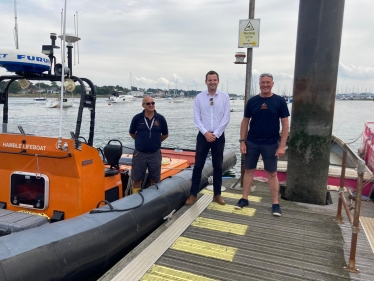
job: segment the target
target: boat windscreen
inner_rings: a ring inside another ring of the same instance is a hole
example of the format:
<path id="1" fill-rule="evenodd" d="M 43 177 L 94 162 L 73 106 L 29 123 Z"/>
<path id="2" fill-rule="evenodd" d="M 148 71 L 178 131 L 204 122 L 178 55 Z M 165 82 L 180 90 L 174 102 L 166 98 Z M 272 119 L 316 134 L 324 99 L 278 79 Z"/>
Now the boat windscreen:
<path id="1" fill-rule="evenodd" d="M 46 124 L 42 126 L 43 125 L 24 124 L 6 123 L 2 123 L 0 134 L 16 134 L 29 135 L 47 137 L 58 137 L 59 133 L 59 132 L 58 128 Z M 71 135 L 70 130 L 63 128 L 62 131 L 62 137 L 65 138 L 71 138 Z"/>

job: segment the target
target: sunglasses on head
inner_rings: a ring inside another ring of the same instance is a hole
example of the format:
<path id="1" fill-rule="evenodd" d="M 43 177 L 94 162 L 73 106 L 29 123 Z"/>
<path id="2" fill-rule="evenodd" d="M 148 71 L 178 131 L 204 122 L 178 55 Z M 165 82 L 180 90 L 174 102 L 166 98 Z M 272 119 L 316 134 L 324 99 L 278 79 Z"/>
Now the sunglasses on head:
<path id="1" fill-rule="evenodd" d="M 273 78 L 272 74 L 268 73 L 264 73 L 260 75 L 259 78 L 262 78 L 266 76 L 267 77 Z"/>
<path id="2" fill-rule="evenodd" d="M 213 106 L 214 104 L 213 98 L 210 98 L 210 105 Z"/>
<path id="3" fill-rule="evenodd" d="M 146 104 L 147 106 L 154 105 L 155 105 L 155 102 L 146 102 L 148 103 L 143 103 Z"/>

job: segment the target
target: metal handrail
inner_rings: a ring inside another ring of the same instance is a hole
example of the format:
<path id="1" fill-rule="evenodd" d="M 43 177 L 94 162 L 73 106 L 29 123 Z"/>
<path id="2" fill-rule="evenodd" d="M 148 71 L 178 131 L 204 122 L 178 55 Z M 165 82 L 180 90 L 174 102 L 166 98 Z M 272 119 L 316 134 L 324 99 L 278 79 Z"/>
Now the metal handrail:
<path id="1" fill-rule="evenodd" d="M 345 267 L 345 270 L 353 273 L 359 273 L 359 271 L 356 267 L 356 254 L 357 246 L 358 234 L 360 230 L 359 225 L 359 221 L 361 206 L 361 202 L 363 183 L 363 178 L 365 171 L 365 161 L 361 159 L 357 159 L 357 173 L 358 177 L 357 180 L 356 197 L 354 211 L 354 215 L 352 216 L 345 197 L 344 194 L 345 170 L 346 168 L 347 156 L 348 151 L 354 154 L 350 148 L 346 144 L 342 147 L 344 148 L 343 154 L 339 195 L 338 207 L 336 216 L 335 221 L 342 224 L 344 223 L 342 219 L 342 205 L 346 212 L 349 221 L 351 225 L 352 233 L 350 255 L 347 267 Z"/>

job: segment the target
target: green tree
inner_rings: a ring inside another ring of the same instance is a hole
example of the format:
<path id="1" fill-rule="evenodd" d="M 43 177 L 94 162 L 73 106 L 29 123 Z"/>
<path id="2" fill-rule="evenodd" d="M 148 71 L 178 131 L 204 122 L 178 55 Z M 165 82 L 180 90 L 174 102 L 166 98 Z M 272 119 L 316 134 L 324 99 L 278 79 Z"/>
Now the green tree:
<path id="1" fill-rule="evenodd" d="M 9 89 L 9 93 L 16 94 L 20 93 L 18 92 L 22 90 L 17 81 L 12 81 L 14 82 L 10 85 Z"/>

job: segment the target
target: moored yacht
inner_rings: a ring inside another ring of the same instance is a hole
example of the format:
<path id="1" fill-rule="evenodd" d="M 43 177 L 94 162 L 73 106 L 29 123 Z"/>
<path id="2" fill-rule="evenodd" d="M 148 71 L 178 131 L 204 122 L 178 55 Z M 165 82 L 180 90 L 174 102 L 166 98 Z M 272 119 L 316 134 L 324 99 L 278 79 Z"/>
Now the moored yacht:
<path id="1" fill-rule="evenodd" d="M 108 102 L 115 103 L 129 103 L 135 101 L 136 99 L 134 96 L 126 94 L 122 91 L 119 91 L 113 90 L 107 100 Z"/>

